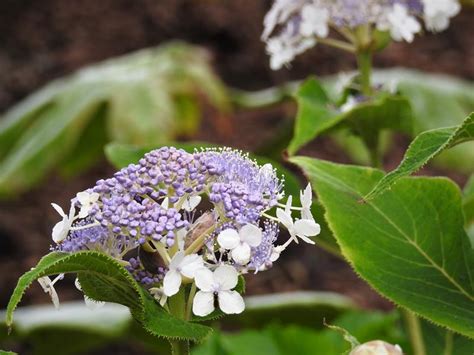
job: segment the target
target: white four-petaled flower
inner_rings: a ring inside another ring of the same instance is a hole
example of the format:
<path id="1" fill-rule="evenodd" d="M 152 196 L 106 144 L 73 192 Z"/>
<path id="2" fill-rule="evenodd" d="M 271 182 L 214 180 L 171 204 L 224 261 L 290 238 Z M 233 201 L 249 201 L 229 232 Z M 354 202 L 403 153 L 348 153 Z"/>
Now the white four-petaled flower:
<path id="1" fill-rule="evenodd" d="M 319 235 L 320 231 L 320 226 L 314 220 L 306 219 L 301 219 L 294 221 L 289 210 L 285 209 L 278 208 L 276 212 L 279 222 L 283 224 L 286 228 L 290 234 L 291 238 L 298 244 L 298 237 L 307 243 L 311 244 L 315 244 L 315 242 L 307 237 Z"/>
<path id="2" fill-rule="evenodd" d="M 75 213 L 75 209 L 72 204 L 70 208 L 69 215 L 66 215 L 62 208 L 58 205 L 52 202 L 52 206 L 58 213 L 62 218 L 62 220 L 56 224 L 53 228 L 52 233 L 52 238 L 55 243 L 60 243 L 67 238 L 68 234 L 72 227 L 72 225 L 76 218 Z"/>
<path id="3" fill-rule="evenodd" d="M 196 254 L 186 255 L 184 251 L 179 251 L 172 258 L 168 267 L 169 269 L 164 278 L 163 283 L 163 291 L 166 296 L 170 296 L 174 295 L 178 292 L 182 282 L 182 278 L 185 277 L 190 279 L 194 278 L 196 270 L 197 270 L 203 267 L 203 261 L 201 256 Z"/>
<path id="4" fill-rule="evenodd" d="M 450 18 L 458 14 L 461 9 L 460 3 L 456 0 L 422 0 L 424 9 L 424 20 L 427 28 L 432 31 L 443 31 L 449 26 L 449 22 Z"/>
<path id="5" fill-rule="evenodd" d="M 251 224 L 246 224 L 238 232 L 234 229 L 226 229 L 219 233 L 217 240 L 221 247 L 230 251 L 231 256 L 234 261 L 241 265 L 245 265 L 250 261 L 251 253 L 251 247 L 255 247 L 259 246 L 262 240 L 262 232 L 260 228 Z"/>
<path id="6" fill-rule="evenodd" d="M 221 265 L 213 272 L 206 268 L 202 268 L 195 272 L 195 282 L 200 291 L 197 292 L 193 301 L 193 313 L 198 316 L 206 316 L 214 311 L 214 306 L 215 296 L 217 296 L 219 307 L 225 314 L 239 314 L 246 308 L 242 296 L 236 291 L 232 290 L 238 284 L 238 274 L 235 268 L 229 265 Z"/>
<path id="7" fill-rule="evenodd" d="M 94 204 L 98 201 L 99 197 L 99 193 L 90 193 L 86 191 L 83 191 L 76 194 L 77 201 L 81 204 L 81 207 L 78 216 L 79 218 L 83 218 L 87 217 Z"/>
<path id="8" fill-rule="evenodd" d="M 406 7 L 400 4 L 396 3 L 391 10 L 387 13 L 386 22 L 379 23 L 378 28 L 381 29 L 389 29 L 391 36 L 394 40 L 399 41 L 404 40 L 408 42 L 412 42 L 415 34 L 421 30 L 421 26 L 414 16 L 410 15 Z"/>

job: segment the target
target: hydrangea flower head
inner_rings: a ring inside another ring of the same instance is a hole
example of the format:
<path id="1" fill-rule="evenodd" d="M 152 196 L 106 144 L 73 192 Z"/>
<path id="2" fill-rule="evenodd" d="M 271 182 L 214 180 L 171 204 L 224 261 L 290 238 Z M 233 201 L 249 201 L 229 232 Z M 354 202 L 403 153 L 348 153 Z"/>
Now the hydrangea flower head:
<path id="1" fill-rule="evenodd" d="M 199 289 L 194 298 L 193 310 L 196 315 L 203 316 L 213 311 L 215 296 L 221 310 L 226 313 L 240 313 L 244 308 L 243 298 L 235 289 L 239 275 L 267 270 L 286 247 L 298 237 L 309 243 L 315 243 L 307 237 L 319 234 L 319 226 L 312 217 L 310 211 L 312 195 L 310 187 L 301 192 L 303 207 L 292 207 L 290 197 L 285 206 L 280 201 L 284 198 L 283 183 L 270 163 L 261 166 L 242 152 L 226 148 L 201 150 L 190 153 L 171 147 L 164 147 L 146 154 L 137 164 L 132 164 L 116 173 L 111 178 L 98 181 L 94 187 L 79 193 L 72 199 L 69 216 L 58 206 L 53 205 L 63 219 L 53 229 L 54 250 L 71 253 L 83 250 L 93 250 L 105 253 L 120 261 L 135 279 L 143 285 L 163 306 L 173 296 L 189 285 Z M 288 228 L 291 237 L 285 244 L 277 246 L 278 223 Z M 285 213 L 276 217 L 268 213 L 277 206 L 285 207 Z M 291 209 L 301 210 L 302 218 L 294 222 L 291 215 Z"/>
<path id="2" fill-rule="evenodd" d="M 375 29 L 388 32 L 393 40 L 412 42 L 415 34 L 421 32 L 421 21 L 429 31 L 438 32 L 446 29 L 449 25 L 450 18 L 456 15 L 460 10 L 459 0 L 275 0 L 271 8 L 265 17 L 262 38 L 267 44 L 266 49 L 271 58 L 270 65 L 272 69 L 277 70 L 289 63 L 298 55 L 320 42 L 324 42 L 330 35 L 329 29 L 333 28 L 354 42 L 359 28 L 366 27 L 370 31 Z"/>

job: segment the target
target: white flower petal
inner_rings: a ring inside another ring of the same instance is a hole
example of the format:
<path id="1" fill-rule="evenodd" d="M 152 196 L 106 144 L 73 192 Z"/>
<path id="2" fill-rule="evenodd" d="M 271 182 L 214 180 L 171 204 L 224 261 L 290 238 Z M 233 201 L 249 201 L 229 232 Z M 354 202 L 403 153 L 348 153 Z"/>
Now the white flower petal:
<path id="1" fill-rule="evenodd" d="M 240 237 L 236 230 L 232 229 L 225 229 L 218 234 L 217 240 L 219 244 L 222 248 L 227 249 L 229 250 L 234 248 L 238 245 L 240 241 Z"/>
<path id="2" fill-rule="evenodd" d="M 236 269 L 232 266 L 228 265 L 220 265 L 214 272 L 213 277 L 215 281 L 219 286 L 219 290 L 229 290 L 233 288 L 237 285 L 238 281 L 238 273 Z"/>
<path id="3" fill-rule="evenodd" d="M 305 242 L 309 244 L 315 245 L 314 244 L 316 243 L 313 240 L 308 237 L 303 235 L 299 235 L 300 240 L 301 239 Z"/>
<path id="4" fill-rule="evenodd" d="M 246 243 L 252 247 L 256 247 L 259 246 L 262 240 L 262 232 L 260 228 L 259 227 L 252 224 L 246 224 L 240 229 L 239 234 L 241 241 L 245 242 Z"/>
<path id="5" fill-rule="evenodd" d="M 241 243 L 231 251 L 231 255 L 233 260 L 237 263 L 241 265 L 246 265 L 250 260 L 251 253 L 251 249 L 250 247 L 247 243 L 243 242 L 244 243 Z"/>
<path id="6" fill-rule="evenodd" d="M 293 220 L 291 216 L 291 214 L 287 213 L 287 212 L 280 208 L 277 208 L 276 214 L 279 221 L 281 223 L 288 229 L 291 229 L 293 226 Z"/>
<path id="7" fill-rule="evenodd" d="M 305 219 L 301 219 L 296 221 L 294 225 L 295 233 L 299 236 L 303 235 L 308 236 L 315 236 L 319 234 L 321 229 L 320 230 L 320 225 L 315 222 L 316 221 Z"/>
<path id="8" fill-rule="evenodd" d="M 291 217 L 292 200 L 294 198 L 290 195 L 287 200 L 285 207 L 285 212 Z"/>
<path id="9" fill-rule="evenodd" d="M 51 203 L 51 205 L 57 212 L 60 216 L 64 218 L 65 217 L 67 217 L 65 213 L 62 208 L 58 205 L 54 203 Z"/>
<path id="10" fill-rule="evenodd" d="M 167 197 L 165 197 L 162 202 L 161 205 L 162 208 L 164 209 L 168 209 L 169 207 L 169 198 Z"/>
<path id="11" fill-rule="evenodd" d="M 163 291 L 165 295 L 169 297 L 174 295 L 178 292 L 182 282 L 182 278 L 180 273 L 178 271 L 174 270 L 169 270 L 166 274 L 163 281 Z"/>
<path id="12" fill-rule="evenodd" d="M 314 218 L 310 209 L 308 208 L 303 207 L 301 211 L 301 217 L 302 219 L 313 220 L 314 222 Z"/>
<path id="13" fill-rule="evenodd" d="M 243 312 L 245 308 L 245 304 L 243 298 L 238 292 L 234 291 L 219 291 L 218 296 L 219 307 L 225 314 L 238 314 Z"/>
<path id="14" fill-rule="evenodd" d="M 62 221 L 58 222 L 53 228 L 52 233 L 52 237 L 53 241 L 57 244 L 62 242 L 67 237 L 69 230 L 69 226 L 68 222 L 67 217 L 64 217 Z"/>
<path id="15" fill-rule="evenodd" d="M 201 290 L 207 292 L 213 292 L 214 290 L 214 276 L 212 272 L 213 271 L 211 271 L 205 267 L 202 268 L 197 270 L 196 271 L 194 277 L 195 282 L 197 287 Z"/>
<path id="16" fill-rule="evenodd" d="M 176 270 L 181 264 L 185 257 L 185 252 L 183 251 L 179 251 L 173 256 L 170 262 L 169 267 L 170 270 Z"/>
<path id="17" fill-rule="evenodd" d="M 300 192 L 300 197 L 301 203 L 303 208 L 310 208 L 312 203 L 312 192 L 311 185 L 309 182 L 308 184 L 305 189 L 305 190 Z"/>
<path id="18" fill-rule="evenodd" d="M 189 212 L 193 211 L 199 204 L 201 201 L 201 196 L 191 196 L 187 198 L 186 198 L 183 204 L 183 209 Z"/>
<path id="19" fill-rule="evenodd" d="M 208 315 L 214 311 L 214 295 L 212 292 L 208 292 L 198 291 L 195 295 L 193 301 L 193 312 L 195 315 L 203 317 Z"/>
<path id="20" fill-rule="evenodd" d="M 189 278 L 194 278 L 195 272 L 199 269 L 203 267 L 203 260 L 201 256 L 196 254 L 192 254 L 184 257 L 184 258 L 180 264 L 180 270 L 181 274 Z"/>

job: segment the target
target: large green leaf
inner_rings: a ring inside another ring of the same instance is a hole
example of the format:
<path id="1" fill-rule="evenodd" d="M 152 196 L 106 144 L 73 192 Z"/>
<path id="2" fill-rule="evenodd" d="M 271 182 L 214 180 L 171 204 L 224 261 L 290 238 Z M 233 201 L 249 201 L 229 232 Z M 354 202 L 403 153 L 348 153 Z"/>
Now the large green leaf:
<path id="1" fill-rule="evenodd" d="M 325 91 L 316 79 L 312 78 L 304 82 L 296 94 L 296 98 L 298 105 L 298 113 L 296 119 L 294 136 L 288 148 L 288 152 L 292 155 L 300 148 L 321 134 L 337 127 L 347 127 L 362 138 L 370 148 L 378 146 L 379 132 L 384 129 L 391 129 L 407 133 L 412 133 L 412 113 L 409 101 L 401 96 L 382 93 L 370 101 L 360 103 L 346 113 L 334 108 L 334 104 L 329 99 Z"/>
<path id="2" fill-rule="evenodd" d="M 319 160 L 295 156 L 291 161 L 300 166 L 311 181 L 321 202 L 326 209 L 326 218 L 341 248 L 343 254 L 351 263 L 357 272 L 382 294 L 395 302 L 436 323 L 470 337 L 474 337 L 474 251 L 465 232 L 460 192 L 456 185 L 447 179 L 437 178 L 404 178 L 382 195 L 366 203 L 360 203 L 361 199 L 381 180 L 383 174 L 380 170 L 335 164 Z"/>
<path id="3" fill-rule="evenodd" d="M 207 52 L 201 48 L 181 43 L 173 43 L 155 48 L 143 50 L 85 68 L 67 77 L 53 82 L 28 97 L 7 111 L 0 121 L 0 195 L 12 196 L 30 187 L 60 164 L 66 174 L 71 175 L 89 166 L 97 157 L 97 151 L 102 154 L 104 143 L 112 141 L 145 145 L 161 144 L 179 137 L 193 135 L 199 128 L 203 103 L 213 107 L 218 118 L 225 117 L 230 107 L 225 86 L 213 72 Z M 99 139 L 89 139 L 95 135 L 87 128 L 96 127 L 97 111 L 99 107 L 105 110 L 100 116 L 107 122 L 98 125 L 108 128 L 98 135 Z M 93 153 L 90 160 L 76 158 Z M 72 161 L 64 167 L 64 161 Z"/>
<path id="4" fill-rule="evenodd" d="M 63 273 L 77 273 L 85 294 L 96 300 L 118 303 L 128 307 L 134 318 L 141 323 L 145 330 L 156 336 L 162 336 L 172 338 L 182 338 L 194 340 L 200 340 L 206 337 L 212 329 L 204 326 L 179 320 L 166 312 L 155 301 L 131 276 L 125 268 L 112 258 L 104 254 L 90 251 L 84 251 L 71 254 L 53 252 L 42 258 L 35 268 L 25 274 L 20 278 L 7 307 L 6 324 L 10 327 L 13 323 L 13 313 L 21 299 L 23 294 L 30 284 L 40 277 Z"/>
<path id="5" fill-rule="evenodd" d="M 406 152 L 402 162 L 396 169 L 389 173 L 373 188 L 371 192 L 364 197 L 365 201 L 371 199 L 392 186 L 402 177 L 412 174 L 444 150 L 451 148 L 457 145 L 474 139 L 474 113 L 466 118 L 462 125 L 453 127 L 436 129 L 424 132 L 415 138 Z"/>

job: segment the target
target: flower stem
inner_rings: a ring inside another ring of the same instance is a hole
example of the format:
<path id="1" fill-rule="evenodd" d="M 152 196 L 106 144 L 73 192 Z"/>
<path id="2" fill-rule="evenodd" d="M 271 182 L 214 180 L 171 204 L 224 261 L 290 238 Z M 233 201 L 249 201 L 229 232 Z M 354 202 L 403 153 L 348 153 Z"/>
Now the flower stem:
<path id="1" fill-rule="evenodd" d="M 194 297 L 196 293 L 197 289 L 195 283 L 193 282 L 188 298 L 186 309 L 186 320 L 191 320 L 192 314 L 192 308 Z"/>
<path id="2" fill-rule="evenodd" d="M 357 59 L 360 77 L 360 82 L 362 89 L 362 93 L 366 96 L 371 96 L 372 92 L 371 82 L 372 64 L 372 53 L 368 50 L 359 50 L 357 53 Z"/>
<path id="3" fill-rule="evenodd" d="M 186 311 L 185 288 L 181 287 L 178 293 L 168 299 L 169 309 L 171 314 L 177 318 L 184 320 L 186 316 Z M 172 352 L 173 355 L 189 355 L 189 342 L 186 340 L 177 340 L 170 340 Z"/>
<path id="4" fill-rule="evenodd" d="M 408 310 L 402 310 L 407 326 L 409 334 L 411 344 L 412 344 L 413 355 L 427 355 L 423 338 L 420 321 L 418 317 L 415 314 Z"/>

